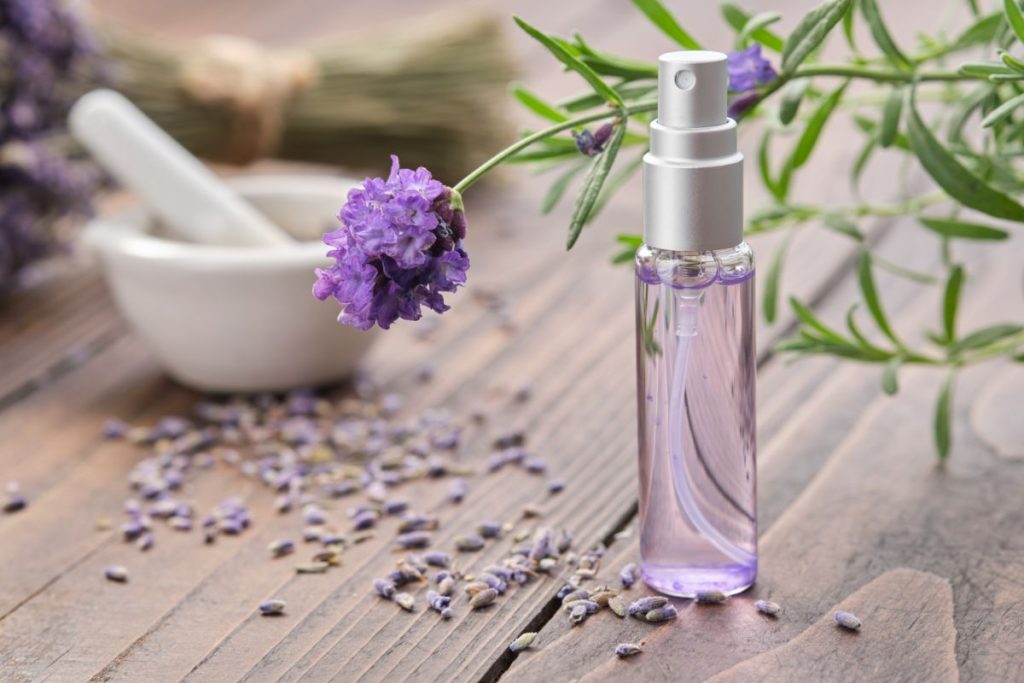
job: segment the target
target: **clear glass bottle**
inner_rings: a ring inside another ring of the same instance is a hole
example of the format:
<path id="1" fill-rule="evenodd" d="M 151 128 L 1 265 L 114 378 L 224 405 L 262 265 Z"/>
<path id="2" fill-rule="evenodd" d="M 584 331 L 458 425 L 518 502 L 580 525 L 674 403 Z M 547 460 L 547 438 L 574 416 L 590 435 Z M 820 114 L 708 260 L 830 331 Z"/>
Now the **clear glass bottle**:
<path id="1" fill-rule="evenodd" d="M 636 254 L 636 292 L 639 428 L 639 503 L 641 568 L 645 582 L 662 593 L 687 597 L 714 590 L 733 595 L 752 585 L 757 571 L 755 431 L 754 254 L 744 241 L 734 248 L 701 252 L 661 250 L 642 245 Z"/>

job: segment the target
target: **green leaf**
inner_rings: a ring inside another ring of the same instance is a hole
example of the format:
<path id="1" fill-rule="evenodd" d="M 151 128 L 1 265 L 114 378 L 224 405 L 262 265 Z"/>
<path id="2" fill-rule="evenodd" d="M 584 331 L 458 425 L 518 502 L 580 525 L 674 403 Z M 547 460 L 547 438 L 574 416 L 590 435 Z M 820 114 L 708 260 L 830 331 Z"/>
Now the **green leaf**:
<path id="1" fill-rule="evenodd" d="M 962 132 L 968 120 L 976 109 L 992 95 L 995 86 L 988 83 L 982 83 L 963 97 L 961 103 L 955 110 L 950 120 L 947 132 L 947 140 L 951 143 L 962 142 Z"/>
<path id="2" fill-rule="evenodd" d="M 786 192 L 772 177 L 770 165 L 769 152 L 770 139 L 772 135 L 770 131 L 766 131 L 762 137 L 758 151 L 758 166 L 762 181 L 771 194 L 779 201 L 784 201 Z"/>
<path id="3" fill-rule="evenodd" d="M 968 170 L 948 151 L 938 141 L 921 119 L 915 108 L 912 91 L 908 95 L 907 120 L 908 134 L 913 150 L 929 175 L 952 197 L 964 205 L 994 217 L 1017 221 L 1024 221 L 1024 207 L 1015 200 L 991 186 Z"/>
<path id="4" fill-rule="evenodd" d="M 572 181 L 586 166 L 582 164 L 577 164 L 561 174 L 551 185 L 543 198 L 541 208 L 542 214 L 547 215 L 554 209 L 561 200 Z"/>
<path id="5" fill-rule="evenodd" d="M 897 86 L 892 88 L 885 104 L 878 135 L 879 145 L 884 148 L 890 147 L 896 138 L 899 131 L 899 125 L 900 117 L 904 95 L 902 88 Z"/>
<path id="6" fill-rule="evenodd" d="M 692 50 L 701 50 L 700 44 L 682 28 L 673 15 L 657 0 L 632 0 L 633 4 L 642 12 L 664 33 L 684 48 Z"/>
<path id="7" fill-rule="evenodd" d="M 861 331 L 856 323 L 855 314 L 859 304 L 855 303 L 850 306 L 847 312 L 846 319 L 847 326 L 852 336 L 860 346 L 860 347 L 874 356 L 876 360 L 882 360 L 893 357 L 893 354 L 873 344 Z"/>
<path id="8" fill-rule="evenodd" d="M 791 81 L 784 86 L 781 93 L 781 98 L 779 108 L 779 118 L 780 122 L 787 125 L 794 120 L 805 95 L 811 83 L 811 79 L 804 78 Z"/>
<path id="9" fill-rule="evenodd" d="M 913 62 L 899 49 L 885 25 L 875 0 L 860 0 L 861 10 L 876 43 L 883 53 L 895 64 L 904 68 L 913 68 Z"/>
<path id="10" fill-rule="evenodd" d="M 894 357 L 884 365 L 881 381 L 883 391 L 888 395 L 895 395 L 898 391 L 898 372 L 903 360 L 899 357 Z"/>
<path id="11" fill-rule="evenodd" d="M 1004 0 L 1004 8 L 1007 19 L 1017 38 L 1020 42 L 1024 43 L 1024 14 L 1017 0 Z"/>
<path id="12" fill-rule="evenodd" d="M 746 47 L 750 39 L 760 30 L 768 26 L 781 20 L 782 16 L 779 12 L 761 12 L 751 17 L 743 27 L 737 37 L 738 47 Z"/>
<path id="13" fill-rule="evenodd" d="M 786 40 L 782 54 L 782 71 L 787 74 L 793 71 L 815 50 L 820 46 L 826 37 L 851 6 L 852 0 L 828 0 L 805 15 L 797 26 Z"/>
<path id="14" fill-rule="evenodd" d="M 859 242 L 864 242 L 864 235 L 850 219 L 838 213 L 831 212 L 824 214 L 823 219 L 824 225 L 836 232 L 851 238 Z"/>
<path id="15" fill-rule="evenodd" d="M 964 270 L 959 264 L 951 269 L 945 288 L 943 300 L 943 327 L 946 341 L 951 342 L 955 339 L 956 329 L 956 319 L 964 277 Z"/>
<path id="16" fill-rule="evenodd" d="M 1007 100 L 987 114 L 982 121 L 982 126 L 987 128 L 991 127 L 1012 115 L 1015 110 L 1024 104 L 1024 94 L 1020 94 Z"/>
<path id="17" fill-rule="evenodd" d="M 569 112 L 578 112 L 606 105 L 606 100 L 595 93 L 590 92 L 560 102 L 558 106 Z M 655 92 L 657 88 L 653 85 L 646 86 L 622 87 L 616 88 L 622 98 L 627 101 L 635 100 Z"/>
<path id="18" fill-rule="evenodd" d="M 848 84 L 844 83 L 824 100 L 812 114 L 794 149 L 789 161 L 789 166 L 793 169 L 797 169 L 806 163 L 817 142 L 826 123 L 839 102 Z"/>
<path id="19" fill-rule="evenodd" d="M 870 251 L 862 250 L 858 261 L 857 274 L 862 296 L 867 307 L 880 331 L 900 349 L 902 345 L 891 326 L 882 307 L 877 291 L 872 271 L 872 261 Z"/>
<path id="20" fill-rule="evenodd" d="M 626 120 L 622 119 L 616 126 L 613 135 L 604 151 L 594 158 L 584 182 L 583 187 L 577 197 L 570 223 L 566 249 L 571 249 L 576 243 L 600 193 L 602 187 L 614 162 L 624 137 L 626 128 Z"/>
<path id="21" fill-rule="evenodd" d="M 721 4 L 720 8 L 723 18 L 736 32 L 741 32 L 750 20 L 751 16 L 747 11 L 732 3 L 727 2 Z M 763 27 L 750 33 L 750 38 L 764 47 L 775 52 L 781 52 L 784 46 L 784 40 L 769 29 Z"/>
<path id="22" fill-rule="evenodd" d="M 858 155 L 851 170 L 851 183 L 855 191 L 859 185 L 860 178 L 866 166 L 877 146 L 877 139 L 873 136 L 868 139 Z"/>
<path id="23" fill-rule="evenodd" d="M 939 218 L 919 216 L 918 220 L 926 227 L 943 237 L 994 241 L 1008 239 L 1009 231 L 979 223 L 967 222 L 952 218 Z"/>
<path id="24" fill-rule="evenodd" d="M 789 297 L 790 304 L 797 318 L 806 325 L 821 334 L 823 339 L 833 344 L 840 345 L 849 345 L 848 341 L 836 332 L 822 323 L 814 314 L 813 312 L 794 297 Z"/>
<path id="25" fill-rule="evenodd" d="M 954 48 L 958 50 L 976 45 L 986 44 L 994 41 L 999 30 L 1003 25 L 1003 14 L 998 12 L 983 17 L 962 32 L 955 42 Z"/>
<path id="26" fill-rule="evenodd" d="M 765 280 L 763 299 L 763 312 L 766 322 L 774 323 L 776 319 L 780 278 L 785 256 L 791 241 L 792 231 L 775 252 Z"/>
<path id="27" fill-rule="evenodd" d="M 983 348 L 1009 337 L 1024 332 L 1024 325 L 1003 323 L 983 328 L 972 333 L 950 345 L 949 349 L 951 353 L 956 353 Z"/>
<path id="28" fill-rule="evenodd" d="M 951 443 L 951 408 L 952 394 L 955 377 L 955 373 L 950 373 L 942 386 L 936 403 L 934 417 L 934 434 L 935 444 L 940 461 L 945 461 L 949 454 Z"/>
<path id="29" fill-rule="evenodd" d="M 519 84 L 514 84 L 511 89 L 513 96 L 529 109 L 541 117 L 556 123 L 560 123 L 568 120 L 568 116 L 553 105 L 546 102 L 538 96 Z"/>
<path id="30" fill-rule="evenodd" d="M 1024 62 L 1007 52 L 1000 52 L 1000 57 L 1004 64 L 1019 74 L 1024 73 Z"/>
<path id="31" fill-rule="evenodd" d="M 633 261 L 637 250 L 643 243 L 643 239 L 641 235 L 625 234 L 621 234 L 616 237 L 616 241 L 622 245 L 622 250 L 615 255 L 612 260 L 612 264 L 621 264 Z"/>
<path id="32" fill-rule="evenodd" d="M 860 129 L 877 141 L 881 128 L 881 123 L 872 120 L 864 116 L 854 114 L 854 121 Z M 891 145 L 897 148 L 908 152 L 912 151 L 908 137 L 897 131 L 895 134 Z"/>
<path id="33" fill-rule="evenodd" d="M 608 102 L 620 107 L 624 106 L 624 102 L 616 91 L 606 83 L 590 68 L 564 46 L 564 42 L 560 42 L 545 34 L 518 17 L 514 17 L 515 22 L 529 35 L 546 47 L 555 57 L 570 69 L 577 72 L 581 76 Z"/>
<path id="34" fill-rule="evenodd" d="M 628 181 L 642 165 L 643 155 L 640 156 L 631 161 L 609 178 L 604 186 L 587 218 L 588 223 L 594 220 L 601 212 L 610 199 L 626 181 Z"/>
<path id="35" fill-rule="evenodd" d="M 849 10 L 843 16 L 843 32 L 849 47 L 855 53 L 860 53 L 856 44 L 854 29 L 855 11 L 856 0 L 854 0 Z"/>
<path id="36" fill-rule="evenodd" d="M 958 73 L 969 76 L 983 78 L 995 75 L 1015 74 L 1014 70 L 1003 64 L 992 62 L 971 62 L 962 64 L 958 69 Z"/>

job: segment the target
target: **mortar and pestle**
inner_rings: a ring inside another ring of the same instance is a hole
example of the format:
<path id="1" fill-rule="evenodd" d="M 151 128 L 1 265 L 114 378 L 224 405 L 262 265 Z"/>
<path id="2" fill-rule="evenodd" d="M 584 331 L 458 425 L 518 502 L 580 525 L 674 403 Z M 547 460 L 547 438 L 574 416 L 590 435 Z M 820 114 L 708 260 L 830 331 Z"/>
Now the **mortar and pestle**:
<path id="1" fill-rule="evenodd" d="M 335 308 L 312 298 L 313 269 L 328 264 L 320 234 L 336 226 L 336 212 L 356 180 L 294 175 L 244 177 L 225 183 L 122 96 L 110 90 L 96 90 L 82 97 L 70 111 L 70 130 L 108 172 L 142 201 L 142 207 L 96 218 L 87 225 L 82 238 L 102 263 L 105 277 L 120 312 L 149 347 L 168 374 L 181 383 L 203 391 L 230 392 L 276 391 L 335 382 L 351 374 L 373 341 L 375 334 L 337 324 Z"/>

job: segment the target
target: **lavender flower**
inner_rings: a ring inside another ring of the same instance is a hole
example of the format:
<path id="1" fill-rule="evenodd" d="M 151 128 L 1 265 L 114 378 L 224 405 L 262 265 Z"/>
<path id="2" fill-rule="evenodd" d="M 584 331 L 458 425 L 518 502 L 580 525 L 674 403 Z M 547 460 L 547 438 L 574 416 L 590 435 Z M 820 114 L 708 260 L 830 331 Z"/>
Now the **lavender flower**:
<path id="1" fill-rule="evenodd" d="M 777 73 L 768 60 L 762 57 L 760 44 L 755 43 L 745 50 L 729 52 L 727 58 L 727 67 L 729 78 L 729 91 L 736 93 L 744 93 L 766 84 L 777 78 Z"/>
<path id="2" fill-rule="evenodd" d="M 609 122 L 600 127 L 593 133 L 588 129 L 584 128 L 581 132 L 572 131 L 572 135 L 575 140 L 577 148 L 584 156 L 592 157 L 603 151 L 605 143 L 608 141 L 613 131 L 613 125 Z"/>
<path id="3" fill-rule="evenodd" d="M 367 178 L 363 185 L 350 191 L 339 216 L 342 227 L 324 235 L 324 242 L 331 248 L 327 255 L 336 261 L 328 269 L 317 269 L 313 295 L 322 300 L 333 296 L 343 307 L 338 321 L 365 330 L 376 324 L 385 330 L 398 319 L 419 320 L 423 305 L 441 314 L 449 309 L 441 293 L 454 291 L 465 282 L 470 259 L 461 246 L 466 234 L 466 223 L 460 195 L 433 178 L 423 166 L 415 170 L 400 168 L 397 156 L 392 155 L 392 167 L 388 179 Z"/>

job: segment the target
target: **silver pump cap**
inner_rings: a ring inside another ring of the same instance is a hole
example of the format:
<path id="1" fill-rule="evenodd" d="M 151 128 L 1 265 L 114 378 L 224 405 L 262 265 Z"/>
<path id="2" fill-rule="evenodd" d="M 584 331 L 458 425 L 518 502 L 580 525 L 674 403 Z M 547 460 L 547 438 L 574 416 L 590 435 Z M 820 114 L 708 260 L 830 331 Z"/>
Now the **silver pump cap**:
<path id="1" fill-rule="evenodd" d="M 643 158 L 644 180 L 644 240 L 651 247 L 668 250 L 700 252 L 734 247 L 743 240 L 743 155 L 737 151 L 736 122 L 727 117 L 727 94 L 728 78 L 725 54 L 709 51 L 679 51 L 664 54 L 659 57 L 658 118 L 650 124 L 650 150 Z"/>

